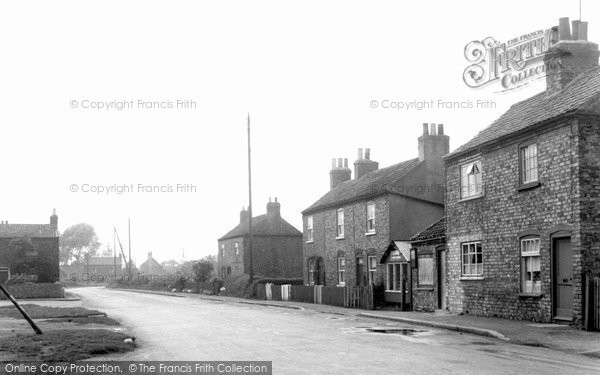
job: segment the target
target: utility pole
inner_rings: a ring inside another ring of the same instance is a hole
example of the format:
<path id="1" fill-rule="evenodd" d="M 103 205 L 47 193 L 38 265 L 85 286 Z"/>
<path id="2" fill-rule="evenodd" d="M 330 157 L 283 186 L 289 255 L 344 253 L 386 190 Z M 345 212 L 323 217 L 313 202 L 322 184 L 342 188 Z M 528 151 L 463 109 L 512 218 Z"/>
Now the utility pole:
<path id="1" fill-rule="evenodd" d="M 249 283 L 252 284 L 254 276 L 253 263 L 253 244 L 252 209 L 252 190 L 251 167 L 251 143 L 250 120 L 250 116 L 248 113 L 247 124 L 248 152 L 248 180 L 249 202 L 248 210 L 249 220 L 248 219 L 249 231 L 248 249 L 249 259 Z"/>
<path id="2" fill-rule="evenodd" d="M 41 330 L 35 323 L 31 318 L 8 291 L 0 284 L 0 290 L 14 305 L 20 312 L 30 325 L 36 334 L 40 334 L 44 333 Z"/>
<path id="3" fill-rule="evenodd" d="M 132 271 L 131 264 L 132 266 L 131 259 L 131 237 L 130 222 L 130 218 L 128 218 L 128 239 L 129 245 L 128 243 L 129 253 L 129 266 L 128 273 L 130 282 L 132 278 Z"/>
<path id="4" fill-rule="evenodd" d="M 115 283 L 117 279 L 117 265 L 116 246 L 116 232 L 117 231 L 113 230 L 113 247 L 114 273 L 114 279 Z"/>

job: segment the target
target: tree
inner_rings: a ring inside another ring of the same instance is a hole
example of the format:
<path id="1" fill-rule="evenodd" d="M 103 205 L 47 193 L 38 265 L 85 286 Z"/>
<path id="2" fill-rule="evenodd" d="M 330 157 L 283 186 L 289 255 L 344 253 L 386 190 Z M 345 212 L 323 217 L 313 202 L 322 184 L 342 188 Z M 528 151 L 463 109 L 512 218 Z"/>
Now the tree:
<path id="1" fill-rule="evenodd" d="M 100 245 L 98 238 L 93 227 L 89 224 L 85 223 L 80 223 L 71 226 L 64 231 L 59 238 L 60 254 L 60 263 L 64 265 L 72 263 L 83 263 L 86 255 L 90 256 L 94 256 L 97 252 Z"/>
<path id="2" fill-rule="evenodd" d="M 192 269 L 194 273 L 194 279 L 197 283 L 198 287 L 198 293 L 200 293 L 200 284 L 206 282 L 209 278 L 213 270 L 213 265 L 210 261 L 205 259 L 201 259 L 201 260 L 193 262 Z"/>

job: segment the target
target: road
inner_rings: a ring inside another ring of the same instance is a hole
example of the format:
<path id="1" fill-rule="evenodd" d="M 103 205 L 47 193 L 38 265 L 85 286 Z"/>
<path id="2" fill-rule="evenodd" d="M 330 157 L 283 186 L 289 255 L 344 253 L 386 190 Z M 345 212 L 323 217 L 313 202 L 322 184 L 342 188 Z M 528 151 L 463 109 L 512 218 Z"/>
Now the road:
<path id="1" fill-rule="evenodd" d="M 299 310 L 237 303 L 233 301 L 222 302 L 198 298 L 185 298 L 94 288 L 82 288 L 71 291 L 81 297 L 83 306 L 98 309 L 119 320 L 136 336 L 139 349 L 122 358 L 128 360 L 188 360 L 193 361 L 216 360 L 262 360 L 273 361 L 273 374 L 421 374 L 426 372 L 440 374 L 600 374 L 600 361 L 582 356 L 566 354 L 548 349 L 516 345 L 489 338 L 411 325 L 310 310 Z M 368 328 L 423 330 L 412 335 L 370 332 Z"/>

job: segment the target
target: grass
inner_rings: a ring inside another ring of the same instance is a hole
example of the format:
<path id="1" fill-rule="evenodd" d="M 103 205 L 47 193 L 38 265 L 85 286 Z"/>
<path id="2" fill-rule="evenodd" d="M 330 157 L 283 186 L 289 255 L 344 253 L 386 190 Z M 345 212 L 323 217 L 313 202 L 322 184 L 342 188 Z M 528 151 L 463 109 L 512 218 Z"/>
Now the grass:
<path id="1" fill-rule="evenodd" d="M 88 317 L 92 315 L 106 315 L 98 310 L 92 310 L 80 307 L 50 307 L 31 304 L 21 305 L 21 306 L 32 319 L 43 319 L 66 318 L 71 318 Z M 22 316 L 15 306 L 11 305 L 0 307 L 0 316 L 16 318 L 21 318 Z"/>
<path id="2" fill-rule="evenodd" d="M 88 324 L 100 324 L 102 325 L 117 326 L 121 324 L 119 322 L 111 318 L 104 316 L 89 316 L 87 317 L 70 317 L 54 318 L 45 322 L 50 323 L 73 323 L 81 325 Z"/>
<path id="3" fill-rule="evenodd" d="M 117 332 L 100 329 L 69 329 L 67 330 L 50 330 L 41 335 L 31 334 L 19 334 L 15 336 L 0 338 L 0 353 L 9 356 L 8 360 L 33 361 L 74 361 L 89 358 L 96 355 L 103 355 L 115 353 L 125 353 L 135 349 L 135 344 L 123 342 L 130 336 Z"/>

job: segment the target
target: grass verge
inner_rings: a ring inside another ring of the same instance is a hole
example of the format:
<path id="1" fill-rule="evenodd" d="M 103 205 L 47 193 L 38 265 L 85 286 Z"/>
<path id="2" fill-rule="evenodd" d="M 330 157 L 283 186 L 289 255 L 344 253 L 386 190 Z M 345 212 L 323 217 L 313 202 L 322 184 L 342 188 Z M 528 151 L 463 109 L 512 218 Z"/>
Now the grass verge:
<path id="1" fill-rule="evenodd" d="M 80 307 L 55 307 L 41 306 L 33 304 L 20 305 L 32 319 L 41 319 L 64 318 L 87 317 L 95 315 L 106 315 L 98 310 L 92 310 Z M 0 306 L 0 316 L 16 318 L 20 318 L 23 317 L 14 305 Z"/>

